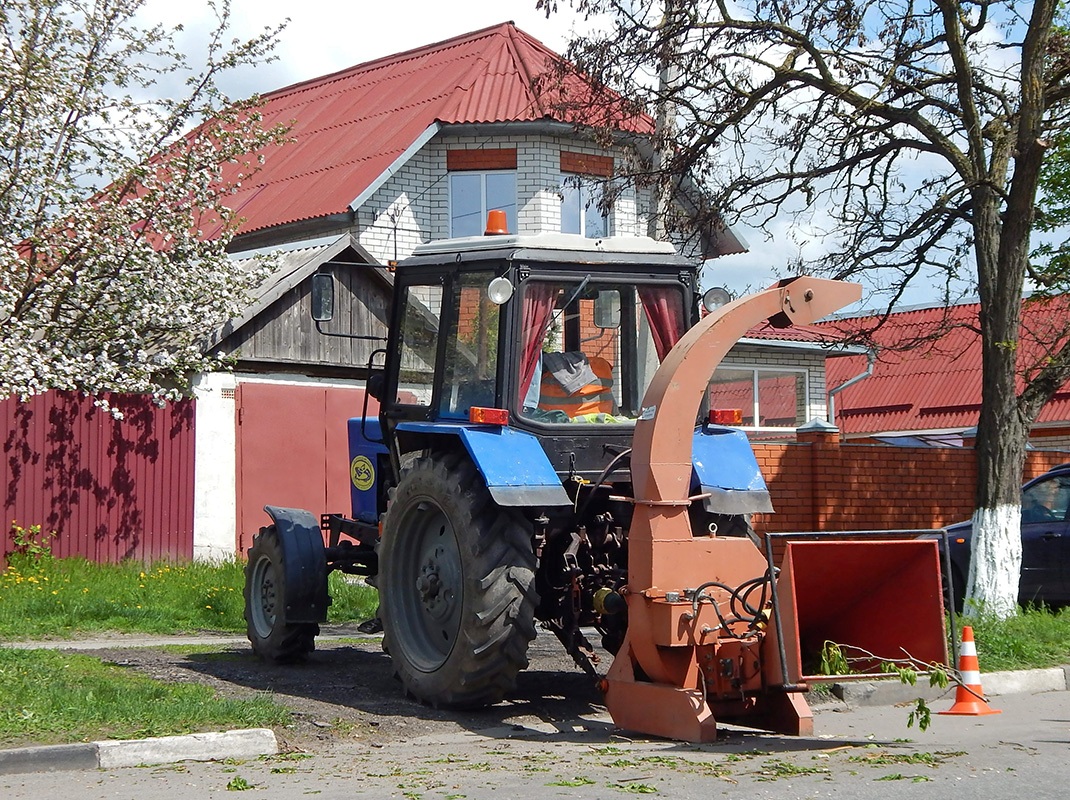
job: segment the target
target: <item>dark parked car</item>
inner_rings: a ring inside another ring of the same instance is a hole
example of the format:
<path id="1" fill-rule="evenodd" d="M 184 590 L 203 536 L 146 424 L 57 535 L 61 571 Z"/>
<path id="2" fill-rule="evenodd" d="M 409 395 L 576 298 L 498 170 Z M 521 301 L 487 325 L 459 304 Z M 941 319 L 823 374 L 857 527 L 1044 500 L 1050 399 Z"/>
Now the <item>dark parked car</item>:
<path id="1" fill-rule="evenodd" d="M 1070 604 L 1070 519 L 1067 514 L 1070 503 L 1070 464 L 1062 464 L 1025 484 L 1022 491 L 1022 569 L 1018 602 L 1056 606 Z M 952 566 L 951 573 L 957 608 L 961 607 L 969 567 L 972 525 L 969 521 L 947 527 Z"/>

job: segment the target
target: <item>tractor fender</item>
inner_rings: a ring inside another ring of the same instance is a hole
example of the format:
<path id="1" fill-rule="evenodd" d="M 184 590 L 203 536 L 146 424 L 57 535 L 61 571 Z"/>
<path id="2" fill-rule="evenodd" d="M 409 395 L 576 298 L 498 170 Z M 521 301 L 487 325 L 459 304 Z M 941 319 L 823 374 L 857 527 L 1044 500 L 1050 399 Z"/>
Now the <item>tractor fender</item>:
<path id="1" fill-rule="evenodd" d="M 573 504 L 536 436 L 508 427 L 484 426 L 450 423 L 418 422 L 403 422 L 396 427 L 398 432 L 423 436 L 456 437 L 460 440 L 485 481 L 492 498 L 498 505 L 513 507 L 564 506 Z"/>
<path id="2" fill-rule="evenodd" d="M 287 623 L 316 623 L 326 621 L 330 600 L 327 588 L 327 576 L 325 548 L 318 518 L 307 510 L 268 506 L 263 507 L 275 524 L 283 555 L 282 563 L 283 581 L 285 588 L 285 618 Z"/>
<path id="3" fill-rule="evenodd" d="M 712 513 L 729 514 L 772 513 L 773 509 L 768 490 L 751 446 L 744 432 L 737 429 L 713 425 L 705 425 L 694 432 L 692 450 L 692 463 L 695 481 L 706 496 L 703 506 Z"/>

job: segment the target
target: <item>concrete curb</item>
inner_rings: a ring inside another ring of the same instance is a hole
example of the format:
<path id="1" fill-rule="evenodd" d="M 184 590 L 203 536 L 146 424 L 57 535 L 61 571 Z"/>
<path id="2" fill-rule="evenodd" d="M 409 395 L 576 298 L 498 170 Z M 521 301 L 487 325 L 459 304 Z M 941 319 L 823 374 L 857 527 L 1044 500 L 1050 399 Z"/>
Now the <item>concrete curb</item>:
<path id="1" fill-rule="evenodd" d="M 895 679 L 836 683 L 832 685 L 832 692 L 839 699 L 851 706 L 886 706 L 913 702 L 920 698 L 930 702 L 946 697 L 953 698 L 955 689 L 954 684 L 945 689 L 930 686 L 923 675 L 915 686 L 906 685 Z M 1070 688 L 1070 666 L 1056 668 L 982 673 L 981 682 L 986 697 L 1013 694 L 1064 691 Z"/>
<path id="2" fill-rule="evenodd" d="M 80 744 L 31 747 L 0 750 L 0 775 L 30 772 L 64 771 L 137 766 L 143 764 L 163 764 L 189 760 L 208 761 L 229 758 L 251 758 L 278 753 L 278 745 L 274 732 L 269 729 L 245 729 L 239 730 L 133 740 L 102 741 Z"/>

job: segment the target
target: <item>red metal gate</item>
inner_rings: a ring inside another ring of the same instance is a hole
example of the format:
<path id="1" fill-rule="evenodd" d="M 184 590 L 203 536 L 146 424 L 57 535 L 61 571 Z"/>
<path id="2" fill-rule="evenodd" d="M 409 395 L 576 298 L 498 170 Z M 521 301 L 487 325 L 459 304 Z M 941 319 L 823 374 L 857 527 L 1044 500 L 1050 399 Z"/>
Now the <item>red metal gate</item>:
<path id="1" fill-rule="evenodd" d="M 363 406 L 364 390 L 321 386 L 241 383 L 236 392 L 237 424 L 237 545 L 239 552 L 247 550 L 255 533 L 270 520 L 263 510 L 265 504 L 306 509 L 316 514 L 327 512 L 350 513 L 349 470 L 347 427 L 348 418 L 360 415 Z M 369 403 L 369 413 L 377 412 L 377 403 Z"/>
<path id="2" fill-rule="evenodd" d="M 92 400 L 74 393 L 49 392 L 20 403 L 15 397 L 0 401 L 0 423 L 5 431 L 0 466 L 4 529 L 0 537 L 0 557 L 11 548 L 10 527 L 13 522 L 25 528 L 40 524 L 44 533 L 56 531 L 51 548 L 58 557 L 81 556 L 100 563 L 124 560 L 192 559 L 193 552 L 194 401 L 187 400 L 157 408 L 149 397 L 130 395 L 107 395 L 108 402 L 122 413 L 122 420 L 94 406 Z"/>

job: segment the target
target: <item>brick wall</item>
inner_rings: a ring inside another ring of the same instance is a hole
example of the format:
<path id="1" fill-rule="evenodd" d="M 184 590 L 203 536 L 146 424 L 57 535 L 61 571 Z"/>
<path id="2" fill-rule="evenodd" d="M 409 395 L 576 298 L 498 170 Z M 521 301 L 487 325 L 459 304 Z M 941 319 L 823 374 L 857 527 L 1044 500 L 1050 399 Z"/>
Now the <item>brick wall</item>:
<path id="1" fill-rule="evenodd" d="M 840 444 L 838 434 L 800 433 L 797 442 L 780 444 L 753 443 L 753 448 L 770 490 L 776 514 L 755 516 L 752 523 L 758 533 L 824 530 L 869 530 L 934 528 L 969 519 L 973 512 L 976 481 L 976 457 L 973 448 L 913 448 L 876 444 Z M 1023 480 L 1031 479 L 1058 464 L 1070 461 L 1070 453 L 1059 451 L 1029 451 Z"/>
<path id="2" fill-rule="evenodd" d="M 481 148 L 479 149 L 451 149 L 447 151 L 446 164 L 447 171 L 484 170 L 512 170 L 517 168 L 517 148 Z"/>
<path id="3" fill-rule="evenodd" d="M 607 150 L 583 139 L 543 135 L 509 135 L 488 140 L 487 136 L 441 136 L 434 139 L 391 177 L 358 210 L 356 223 L 360 244 L 381 261 L 406 258 L 419 243 L 448 237 L 449 231 L 449 204 L 448 181 L 442 178 L 448 170 L 489 169 L 517 169 L 518 233 L 525 234 L 560 230 L 560 189 L 563 163 L 573 169 L 604 171 L 627 154 L 622 148 Z M 633 235 L 645 233 L 645 220 L 640 220 L 635 187 L 628 186 L 616 200 L 610 222 L 612 235 Z"/>
<path id="4" fill-rule="evenodd" d="M 613 157 L 560 150 L 560 172 L 611 178 L 614 173 Z"/>

